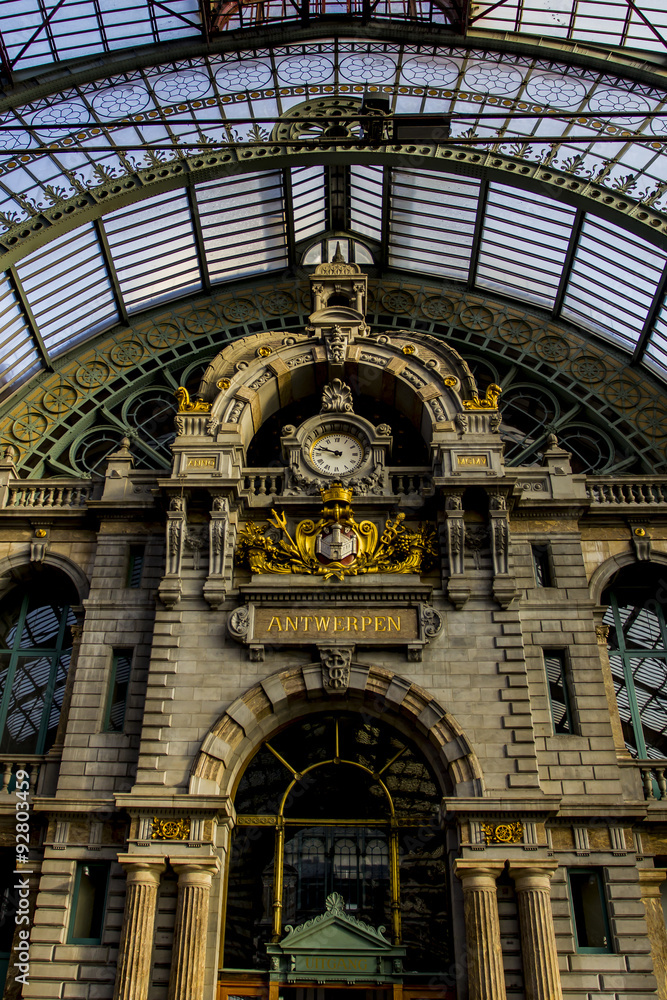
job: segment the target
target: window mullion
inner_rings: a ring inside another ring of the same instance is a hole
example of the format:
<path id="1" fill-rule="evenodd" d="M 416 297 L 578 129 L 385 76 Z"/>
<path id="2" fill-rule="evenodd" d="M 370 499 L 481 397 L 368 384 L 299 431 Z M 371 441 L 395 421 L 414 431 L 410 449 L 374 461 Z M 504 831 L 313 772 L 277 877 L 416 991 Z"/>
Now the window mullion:
<path id="1" fill-rule="evenodd" d="M 620 616 L 616 597 L 612 594 L 612 607 L 618 641 L 619 651 L 622 661 L 624 678 L 628 696 L 628 700 L 637 749 L 638 757 L 646 760 L 646 749 L 641 720 L 630 662 L 630 654 L 626 651 L 625 636 Z"/>

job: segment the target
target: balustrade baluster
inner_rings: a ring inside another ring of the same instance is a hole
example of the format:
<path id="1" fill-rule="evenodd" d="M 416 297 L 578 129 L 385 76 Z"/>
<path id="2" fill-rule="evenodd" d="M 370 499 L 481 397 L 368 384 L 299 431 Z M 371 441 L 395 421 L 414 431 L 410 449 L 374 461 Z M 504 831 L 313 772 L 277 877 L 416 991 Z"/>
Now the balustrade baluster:
<path id="1" fill-rule="evenodd" d="M 29 770 L 29 791 L 31 795 L 34 794 L 39 772 L 39 765 L 35 763 L 28 765 L 29 764 L 24 765 L 24 770 Z"/>
<path id="2" fill-rule="evenodd" d="M 9 784 L 11 780 L 13 763 L 9 762 L 4 765 L 3 771 L 2 792 L 5 793 L 8 791 Z"/>
<path id="3" fill-rule="evenodd" d="M 258 475 L 259 484 L 258 495 L 262 496 L 266 495 L 267 491 L 266 487 L 267 485 L 267 477 L 263 474 Z"/>
<path id="4" fill-rule="evenodd" d="M 645 798 L 650 799 L 654 798 L 652 769 L 649 767 L 641 767 L 641 774 L 644 790 Z"/>
<path id="5" fill-rule="evenodd" d="M 656 768 L 656 778 L 660 794 L 661 801 L 667 797 L 667 780 L 665 776 L 665 766 L 660 768 Z"/>

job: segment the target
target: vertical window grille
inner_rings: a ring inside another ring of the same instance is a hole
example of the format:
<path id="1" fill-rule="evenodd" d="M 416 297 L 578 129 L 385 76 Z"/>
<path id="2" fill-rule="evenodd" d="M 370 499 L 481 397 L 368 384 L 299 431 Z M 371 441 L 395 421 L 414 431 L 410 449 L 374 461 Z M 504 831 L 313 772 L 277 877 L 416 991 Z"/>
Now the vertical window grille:
<path id="1" fill-rule="evenodd" d="M 131 545 L 129 551 L 129 556 L 126 586 L 133 589 L 140 588 L 143 573 L 145 550 L 145 546 L 141 545 Z"/>
<path id="2" fill-rule="evenodd" d="M 565 651 L 561 650 L 545 649 L 543 653 L 547 678 L 547 684 L 554 734 L 571 734 L 575 732 L 570 691 L 571 684 L 569 667 Z"/>
<path id="3" fill-rule="evenodd" d="M 113 650 L 111 672 L 104 725 L 104 730 L 108 732 L 123 732 L 132 661 L 132 653 L 128 650 Z"/>

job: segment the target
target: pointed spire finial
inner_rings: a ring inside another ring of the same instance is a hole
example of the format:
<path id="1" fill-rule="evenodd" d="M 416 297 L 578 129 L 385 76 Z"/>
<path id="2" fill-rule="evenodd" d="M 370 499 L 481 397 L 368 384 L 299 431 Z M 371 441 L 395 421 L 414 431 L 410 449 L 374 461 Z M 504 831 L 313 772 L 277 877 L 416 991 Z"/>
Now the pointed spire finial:
<path id="1" fill-rule="evenodd" d="M 336 249 L 335 253 L 330 263 L 346 263 L 346 262 L 342 254 L 340 242 L 337 242 Z"/>

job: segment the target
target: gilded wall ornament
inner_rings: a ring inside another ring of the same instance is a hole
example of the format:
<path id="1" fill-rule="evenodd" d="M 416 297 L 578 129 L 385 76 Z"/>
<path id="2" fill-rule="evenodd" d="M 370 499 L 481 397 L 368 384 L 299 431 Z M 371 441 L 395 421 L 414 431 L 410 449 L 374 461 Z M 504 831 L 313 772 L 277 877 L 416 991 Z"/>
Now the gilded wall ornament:
<path id="1" fill-rule="evenodd" d="M 463 399 L 463 405 L 466 410 L 497 410 L 499 397 L 502 391 L 501 387 L 492 382 L 487 388 L 485 397 L 481 400 L 476 392 L 471 399 Z"/>
<path id="2" fill-rule="evenodd" d="M 523 839 L 523 825 L 519 820 L 511 823 L 500 823 L 495 825 L 483 822 L 480 824 L 482 830 L 485 835 L 487 843 L 499 843 L 503 844 L 512 843 L 520 843 Z"/>
<path id="3" fill-rule="evenodd" d="M 173 393 L 178 401 L 178 413 L 209 413 L 212 404 L 203 400 L 196 399 L 191 402 L 188 390 L 184 387 L 180 387 Z"/>
<path id="4" fill-rule="evenodd" d="M 286 515 L 273 510 L 267 524 L 261 526 L 249 521 L 239 535 L 236 560 L 256 574 L 278 574 L 299 573 L 322 576 L 326 579 L 373 573 L 418 573 L 436 554 L 435 529 L 428 525 L 422 525 L 416 530 L 408 530 L 403 523 L 405 515 L 400 512 L 396 517 L 387 519 L 381 535 L 373 521 L 355 521 L 350 504 L 353 491 L 337 484 L 321 491 L 324 507 L 319 520 L 305 519 L 296 524 L 293 538 L 288 529 Z M 276 541 L 266 532 L 278 529 L 281 537 Z"/>
<path id="5" fill-rule="evenodd" d="M 172 819 L 161 819 L 154 817 L 152 825 L 151 839 L 162 840 L 174 840 L 185 841 L 189 840 L 191 823 L 190 818 L 186 818 L 182 817 L 176 820 Z"/>

